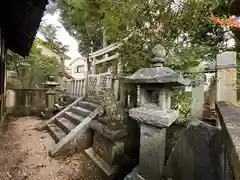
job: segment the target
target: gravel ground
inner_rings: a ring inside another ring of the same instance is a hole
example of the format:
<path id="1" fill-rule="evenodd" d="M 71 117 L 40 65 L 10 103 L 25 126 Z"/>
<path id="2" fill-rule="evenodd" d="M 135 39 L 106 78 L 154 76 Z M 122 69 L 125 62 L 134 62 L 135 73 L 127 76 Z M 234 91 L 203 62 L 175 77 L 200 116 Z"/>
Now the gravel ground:
<path id="1" fill-rule="evenodd" d="M 54 143 L 52 139 L 47 132 L 40 132 L 34 129 L 39 122 L 40 124 L 40 120 L 34 117 L 25 117 L 23 118 L 19 118 L 11 122 L 8 126 L 4 127 L 0 132 L 0 180 L 103 180 L 105 179 L 98 168 L 88 159 L 82 154 L 78 154 L 64 159 L 53 159 L 48 156 L 48 151 Z"/>

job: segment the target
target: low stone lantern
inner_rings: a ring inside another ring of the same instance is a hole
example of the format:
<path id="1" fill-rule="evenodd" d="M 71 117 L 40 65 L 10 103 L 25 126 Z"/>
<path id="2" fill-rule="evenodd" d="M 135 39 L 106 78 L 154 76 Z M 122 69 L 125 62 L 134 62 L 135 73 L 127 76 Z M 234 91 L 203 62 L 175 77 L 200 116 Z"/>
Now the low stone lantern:
<path id="1" fill-rule="evenodd" d="M 166 135 L 166 129 L 173 123 L 177 120 L 179 116 L 179 112 L 175 110 L 171 109 L 171 94 L 173 86 L 179 86 L 188 85 L 187 81 L 183 78 L 181 74 L 176 72 L 170 68 L 162 66 L 165 61 L 166 53 L 165 48 L 160 45 L 156 45 L 152 51 L 155 56 L 151 61 L 153 67 L 140 69 L 132 75 L 124 78 L 127 83 L 131 84 L 133 83 L 140 86 L 140 107 L 131 109 L 129 111 L 129 116 L 136 120 L 140 122 L 141 126 L 140 137 L 140 150 L 139 165 L 137 171 L 134 171 L 125 178 L 127 180 L 133 179 L 137 179 L 154 180 L 161 179 L 162 173 L 165 157 Z"/>
<path id="2" fill-rule="evenodd" d="M 46 102 L 47 108 L 49 108 L 53 107 L 54 104 L 56 100 L 56 87 L 61 85 L 59 84 L 61 83 L 56 82 L 54 77 L 53 76 L 49 76 L 48 75 L 47 80 L 44 84 L 46 91 L 47 89 L 46 96 Z"/>

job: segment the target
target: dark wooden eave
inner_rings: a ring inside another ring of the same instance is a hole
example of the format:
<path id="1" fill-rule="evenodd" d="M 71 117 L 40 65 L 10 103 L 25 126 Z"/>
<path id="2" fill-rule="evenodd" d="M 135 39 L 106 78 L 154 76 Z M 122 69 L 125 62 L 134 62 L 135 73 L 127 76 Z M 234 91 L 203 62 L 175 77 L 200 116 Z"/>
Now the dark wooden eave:
<path id="1" fill-rule="evenodd" d="M 229 0 L 228 7 L 228 12 L 231 16 L 232 15 L 240 16 L 240 0 Z"/>
<path id="2" fill-rule="evenodd" d="M 48 0 L 1 0 L 0 7 L 0 25 L 3 30 L 5 40 L 7 48 L 18 54 L 22 56 L 26 56 L 28 55 L 35 37 L 37 33 L 45 8 L 48 3 Z"/>

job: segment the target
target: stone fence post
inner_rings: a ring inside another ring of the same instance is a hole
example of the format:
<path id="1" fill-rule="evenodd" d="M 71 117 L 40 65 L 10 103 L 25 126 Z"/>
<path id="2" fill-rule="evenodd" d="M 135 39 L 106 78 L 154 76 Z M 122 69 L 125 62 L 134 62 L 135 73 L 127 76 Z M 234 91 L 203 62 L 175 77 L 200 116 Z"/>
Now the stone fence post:
<path id="1" fill-rule="evenodd" d="M 125 178 L 125 180 L 131 180 L 135 179 L 144 180 L 160 180 L 162 177 L 163 167 L 165 163 L 166 135 L 166 131 L 169 126 L 177 120 L 179 116 L 179 112 L 175 110 L 171 109 L 171 95 L 172 87 L 176 86 L 187 85 L 186 82 L 181 75 L 171 69 L 167 67 L 163 67 L 162 63 L 164 63 L 166 54 L 165 49 L 160 45 L 156 45 L 153 50 L 153 54 L 156 56 L 152 60 L 152 68 L 146 68 L 138 70 L 137 72 L 130 76 L 125 78 L 126 83 L 140 85 L 140 107 L 131 109 L 129 111 L 130 118 L 131 117 L 139 122 L 141 126 L 140 131 L 140 146 L 139 165 L 137 171 L 134 171 Z"/>
<path id="2" fill-rule="evenodd" d="M 191 116 L 192 118 L 196 118 L 201 120 L 203 118 L 204 104 L 204 82 L 203 77 L 199 77 L 199 84 L 195 87 L 192 88 L 192 94 L 193 100 L 191 112 Z"/>
<path id="3" fill-rule="evenodd" d="M 231 103 L 236 103 L 237 97 L 237 89 L 236 85 L 237 77 L 237 72 L 236 66 L 237 68 L 236 57 L 236 52 L 228 51 L 222 53 L 217 55 L 217 62 L 216 66 L 217 72 L 217 101 L 225 101 Z"/>
<path id="4" fill-rule="evenodd" d="M 88 80 L 89 80 L 88 76 L 89 72 L 88 73 L 88 68 L 89 64 L 88 66 L 88 60 L 85 60 L 84 65 L 84 85 L 83 92 L 83 96 L 85 99 L 88 95 Z"/>

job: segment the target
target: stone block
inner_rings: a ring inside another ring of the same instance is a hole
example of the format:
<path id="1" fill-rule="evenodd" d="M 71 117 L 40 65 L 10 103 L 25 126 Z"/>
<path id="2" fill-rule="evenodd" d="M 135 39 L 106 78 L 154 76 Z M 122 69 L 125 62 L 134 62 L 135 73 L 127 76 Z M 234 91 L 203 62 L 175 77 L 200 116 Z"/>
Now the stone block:
<path id="1" fill-rule="evenodd" d="M 126 127 L 122 128 L 118 126 L 117 128 L 116 126 L 116 130 L 111 129 L 109 124 L 107 125 L 106 125 L 101 122 L 95 120 L 93 121 L 92 121 L 90 125 L 93 130 L 95 131 L 99 134 L 114 142 L 125 137 L 126 135 L 127 137 L 127 134 Z"/>
<path id="2" fill-rule="evenodd" d="M 228 167 L 227 157 L 225 153 L 225 147 L 221 131 L 215 127 L 202 122 L 198 120 L 193 120 L 190 124 L 182 134 L 177 144 L 167 160 L 166 165 L 164 169 L 164 176 L 166 179 L 179 180 L 232 180 L 228 173 L 231 171 Z"/>
<path id="3" fill-rule="evenodd" d="M 129 174 L 123 179 L 126 180 L 143 180 L 143 179 L 140 175 L 139 177 L 138 171 L 138 167 L 135 167 L 130 174 Z"/>
<path id="4" fill-rule="evenodd" d="M 110 165 L 114 165 L 118 163 L 121 159 L 124 153 L 124 143 L 121 141 L 113 142 L 101 135 L 96 132 L 94 132 L 94 138 L 92 147 L 95 153 L 96 153 L 105 161 Z"/>
<path id="5" fill-rule="evenodd" d="M 237 64 L 236 59 L 236 52 L 231 51 L 227 51 L 225 52 L 224 52 L 220 54 L 217 55 L 217 69 L 228 68 L 235 68 Z"/>
<path id="6" fill-rule="evenodd" d="M 143 124 L 141 126 L 141 134 L 140 147 L 139 168 L 139 175 L 144 178 L 148 180 L 152 180 L 161 179 L 163 166 L 164 166 L 165 154 L 166 133 L 166 128 L 161 129 L 156 127 Z"/>
<path id="7" fill-rule="evenodd" d="M 162 110 L 158 107 L 146 107 L 145 106 L 141 107 L 132 109 L 129 110 L 129 116 L 140 121 L 142 122 L 140 123 L 148 124 L 162 128 L 163 127 L 169 127 L 173 122 L 177 120 L 179 116 L 179 112 L 175 110 Z"/>
<path id="8" fill-rule="evenodd" d="M 89 148 L 84 151 L 88 157 L 92 159 L 97 166 L 104 172 L 106 176 L 106 180 L 110 180 L 115 178 L 114 177 L 116 176 L 117 169 L 118 171 L 118 166 L 109 166 L 95 151 L 91 148 Z"/>

